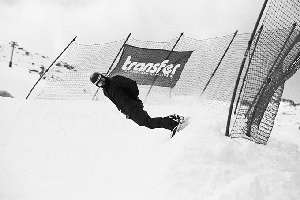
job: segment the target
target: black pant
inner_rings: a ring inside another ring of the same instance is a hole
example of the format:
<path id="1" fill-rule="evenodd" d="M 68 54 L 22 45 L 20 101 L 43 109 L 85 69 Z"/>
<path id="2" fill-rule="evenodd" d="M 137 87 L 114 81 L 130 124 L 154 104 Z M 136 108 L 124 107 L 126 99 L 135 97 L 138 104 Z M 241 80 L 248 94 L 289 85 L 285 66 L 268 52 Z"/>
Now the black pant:
<path id="1" fill-rule="evenodd" d="M 151 118 L 146 111 L 144 111 L 142 107 L 138 106 L 132 110 L 130 117 L 129 115 L 130 120 L 131 119 L 140 126 L 144 126 L 149 128 L 151 129 L 160 128 L 164 128 L 169 130 L 173 130 L 176 125 L 176 122 L 170 118 L 168 117 L 161 117 Z"/>

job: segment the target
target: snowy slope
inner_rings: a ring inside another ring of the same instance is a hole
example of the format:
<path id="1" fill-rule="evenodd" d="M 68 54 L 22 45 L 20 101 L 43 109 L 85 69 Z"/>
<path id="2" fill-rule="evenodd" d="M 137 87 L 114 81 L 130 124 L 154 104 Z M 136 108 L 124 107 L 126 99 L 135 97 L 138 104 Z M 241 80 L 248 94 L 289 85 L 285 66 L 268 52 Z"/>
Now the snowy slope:
<path id="1" fill-rule="evenodd" d="M 36 79 L 30 75 L 0 65 L 0 90 L 6 90 L 17 98 L 0 98 L 0 199 L 31 199 L 146 199 L 190 199 L 219 200 L 254 200 L 261 199 L 265 200 L 281 199 L 295 200 L 300 198 L 300 139 L 299 120 L 300 110 L 299 106 L 294 107 L 287 104 L 282 104 L 275 125 L 274 130 L 267 145 L 259 145 L 243 139 L 231 139 L 224 136 L 228 109 L 220 106 L 211 107 L 207 104 L 196 102 L 183 102 L 170 105 L 152 106 L 145 106 L 151 116 L 162 116 L 177 113 L 192 117 L 190 126 L 170 140 L 169 131 L 161 129 L 151 130 L 137 125 L 123 116 L 110 101 L 95 102 L 91 101 L 48 101 L 44 100 L 24 99 L 25 90 L 29 91 Z"/>
<path id="2" fill-rule="evenodd" d="M 38 74 L 41 70 L 41 68 L 46 68 L 50 65 L 52 60 L 48 56 L 44 56 L 37 53 L 33 53 L 27 50 L 18 44 L 17 44 L 14 49 L 13 53 L 12 64 L 12 68 L 15 68 L 23 72 L 28 72 Z M 0 41 L 0 63 L 7 67 L 9 66 L 9 61 L 11 60 L 12 48 L 12 42 L 8 42 Z"/>
<path id="3" fill-rule="evenodd" d="M 42 70 L 48 68 L 52 61 L 49 57 L 40 55 L 37 53 L 32 53 L 20 46 L 19 45 L 14 48 L 12 63 L 12 68 L 9 67 L 9 61 L 11 60 L 12 48 L 10 43 L 0 41 L 0 66 L 1 80 L 0 91 L 10 90 L 9 93 L 14 97 L 25 98 L 34 84 L 38 79 Z M 40 89 L 43 85 L 43 80 L 39 85 Z M 36 90 L 39 91 L 39 89 Z"/>

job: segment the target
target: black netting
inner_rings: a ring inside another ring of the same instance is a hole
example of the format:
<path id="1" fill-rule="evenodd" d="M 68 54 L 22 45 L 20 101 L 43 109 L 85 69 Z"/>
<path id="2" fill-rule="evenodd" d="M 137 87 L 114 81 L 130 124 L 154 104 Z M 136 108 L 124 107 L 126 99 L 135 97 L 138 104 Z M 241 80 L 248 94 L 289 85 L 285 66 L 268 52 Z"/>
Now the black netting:
<path id="1" fill-rule="evenodd" d="M 273 0 L 268 2 L 268 8 L 259 24 L 260 29 L 255 34 L 242 75 L 242 81 L 238 88 L 238 97 L 236 102 L 237 110 L 236 118 L 230 134 L 231 137 L 243 137 L 258 143 L 266 144 L 270 135 L 278 109 L 285 82 L 300 68 L 300 38 L 299 34 L 300 12 L 300 2 L 292 0 Z M 147 97 L 147 102 L 156 104 L 182 100 L 186 98 L 209 100 L 208 102 L 220 103 L 228 105 L 231 100 L 233 90 L 250 36 L 249 34 L 233 34 L 226 36 L 202 40 L 198 40 L 183 36 L 176 45 L 179 38 L 164 42 L 143 41 L 130 37 L 126 44 L 136 47 L 143 48 L 182 51 L 193 51 L 186 64 L 175 87 L 165 87 L 153 86 L 149 96 L 146 95 L 151 85 L 139 85 L 141 99 L 143 100 Z M 37 98 L 46 99 L 93 99 L 100 100 L 104 97 L 102 92 L 98 92 L 96 87 L 90 83 L 89 76 L 94 72 L 107 73 L 115 68 L 122 54 L 116 56 L 126 40 L 122 40 L 102 45 L 82 45 L 74 42 L 57 62 L 53 66 L 46 75 L 47 84 Z M 227 52 L 228 45 L 231 44 Z"/>
<path id="2" fill-rule="evenodd" d="M 128 41 L 123 40 L 101 45 L 82 45 L 74 42 L 57 62 L 51 68 L 46 75 L 47 84 L 37 98 L 46 99 L 93 99 L 100 100 L 104 98 L 102 92 L 98 92 L 97 88 L 89 82 L 89 75 L 96 71 L 103 73 L 111 72 L 116 66 L 122 54 L 117 55 L 125 41 L 130 46 L 141 48 L 181 51 L 193 51 L 180 75 L 180 79 L 176 83 L 175 87 L 165 87 L 153 86 L 150 95 L 146 96 L 151 85 L 139 85 L 141 99 L 144 100 L 147 96 L 147 102 L 156 104 L 182 100 L 186 98 L 200 100 L 228 105 L 231 100 L 233 90 L 250 36 L 249 34 L 234 34 L 226 36 L 202 40 L 198 40 L 183 36 L 166 42 L 143 41 L 130 37 Z M 238 88 L 238 96 L 235 103 L 237 110 L 236 118 L 230 134 L 232 138 L 243 137 L 258 143 L 266 144 L 270 135 L 278 109 L 285 82 L 300 68 L 300 32 L 299 28 L 300 18 L 300 2 L 292 0 L 273 0 L 268 2 L 268 8 L 259 24 L 260 29 L 255 34 L 242 75 L 242 81 Z"/>
<path id="3" fill-rule="evenodd" d="M 96 91 L 95 86 L 90 83 L 89 78 L 93 72 L 98 71 L 102 73 L 106 73 L 109 67 L 113 61 L 124 41 L 118 41 L 102 45 L 84 45 L 73 42 L 67 50 L 63 55 L 50 69 L 47 74 L 45 74 L 47 82 L 45 87 L 42 91 L 37 98 L 42 99 L 64 100 L 75 99 L 92 99 Z"/>
<path id="4" fill-rule="evenodd" d="M 231 132 L 231 137 L 243 137 L 254 141 L 258 143 L 266 144 L 270 135 L 278 109 L 283 91 L 285 81 L 291 77 L 300 67 L 299 57 L 300 53 L 300 34 L 299 30 L 300 16 L 300 2 L 292 0 L 274 0 L 269 2 L 268 9 L 261 23 L 261 32 L 258 31 L 252 44 L 250 54 L 253 55 L 251 59 L 248 59 L 249 65 L 245 70 L 247 71 L 245 78 L 244 86 L 241 92 L 242 96 L 238 104 L 238 110 L 235 122 Z"/>
<path id="5" fill-rule="evenodd" d="M 183 36 L 173 50 L 176 51 L 193 51 L 180 76 L 179 80 L 173 88 L 153 86 L 153 87 L 147 99 L 146 103 L 163 103 L 180 100 L 187 98 L 204 99 L 214 100 L 219 103 L 228 104 L 230 100 L 237 75 L 249 38 L 249 34 L 238 34 L 233 38 L 234 34 L 205 40 L 198 40 Z M 97 88 L 91 84 L 89 78 L 90 74 L 96 71 L 103 73 L 107 72 L 125 40 L 120 41 L 102 45 L 82 45 L 74 42 L 58 62 L 54 64 L 46 75 L 47 79 L 47 84 L 37 98 L 46 99 L 92 99 L 96 92 L 96 99 L 100 100 L 104 98 L 102 92 L 97 93 Z M 142 48 L 172 50 L 178 38 L 165 42 L 142 41 L 130 37 L 126 44 Z M 144 100 L 151 85 L 139 85 L 140 93 L 140 98 Z M 228 51 L 224 54 L 232 39 L 234 39 Z M 112 71 L 118 62 L 120 55 L 112 67 Z M 203 90 L 210 79 L 209 85 L 203 93 Z M 220 62 L 223 56 L 222 62 Z"/>

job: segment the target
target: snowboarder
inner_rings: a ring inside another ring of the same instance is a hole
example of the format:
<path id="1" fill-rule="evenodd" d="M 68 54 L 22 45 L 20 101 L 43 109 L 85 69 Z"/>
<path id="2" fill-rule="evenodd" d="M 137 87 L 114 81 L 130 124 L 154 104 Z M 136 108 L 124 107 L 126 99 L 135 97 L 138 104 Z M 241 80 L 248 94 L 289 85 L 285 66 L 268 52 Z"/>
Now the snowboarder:
<path id="1" fill-rule="evenodd" d="M 175 133 L 184 128 L 187 124 L 187 120 L 182 116 L 176 115 L 172 115 L 165 117 L 161 117 L 151 118 L 145 110 L 142 102 L 138 97 L 139 91 L 137 85 L 135 81 L 129 78 L 119 75 L 111 77 L 103 76 L 105 75 L 95 72 L 90 77 L 91 82 L 97 86 L 103 89 L 103 94 L 107 97 L 115 104 L 119 111 L 126 115 L 126 117 L 132 120 L 140 126 L 144 126 L 151 129 L 158 128 L 163 128 L 171 130 L 171 139 L 175 134 Z"/>

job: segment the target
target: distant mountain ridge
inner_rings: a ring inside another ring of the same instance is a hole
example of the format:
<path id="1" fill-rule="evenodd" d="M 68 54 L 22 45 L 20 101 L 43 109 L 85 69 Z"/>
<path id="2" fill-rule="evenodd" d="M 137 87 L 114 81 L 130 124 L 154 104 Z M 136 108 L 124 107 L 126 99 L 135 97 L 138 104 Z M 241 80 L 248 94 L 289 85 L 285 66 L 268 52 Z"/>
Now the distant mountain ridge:
<path id="1" fill-rule="evenodd" d="M 30 73 L 35 73 L 41 75 L 45 72 L 43 71 L 48 68 L 52 61 L 52 59 L 47 56 L 41 55 L 37 53 L 32 53 L 24 48 L 17 44 L 14 49 L 13 53 L 13 57 L 12 54 L 12 42 L 0 42 L 0 62 L 2 62 L 2 65 L 7 62 L 7 67 L 9 67 L 9 63 L 12 57 L 12 68 L 18 68 L 22 71 L 26 71 Z"/>

